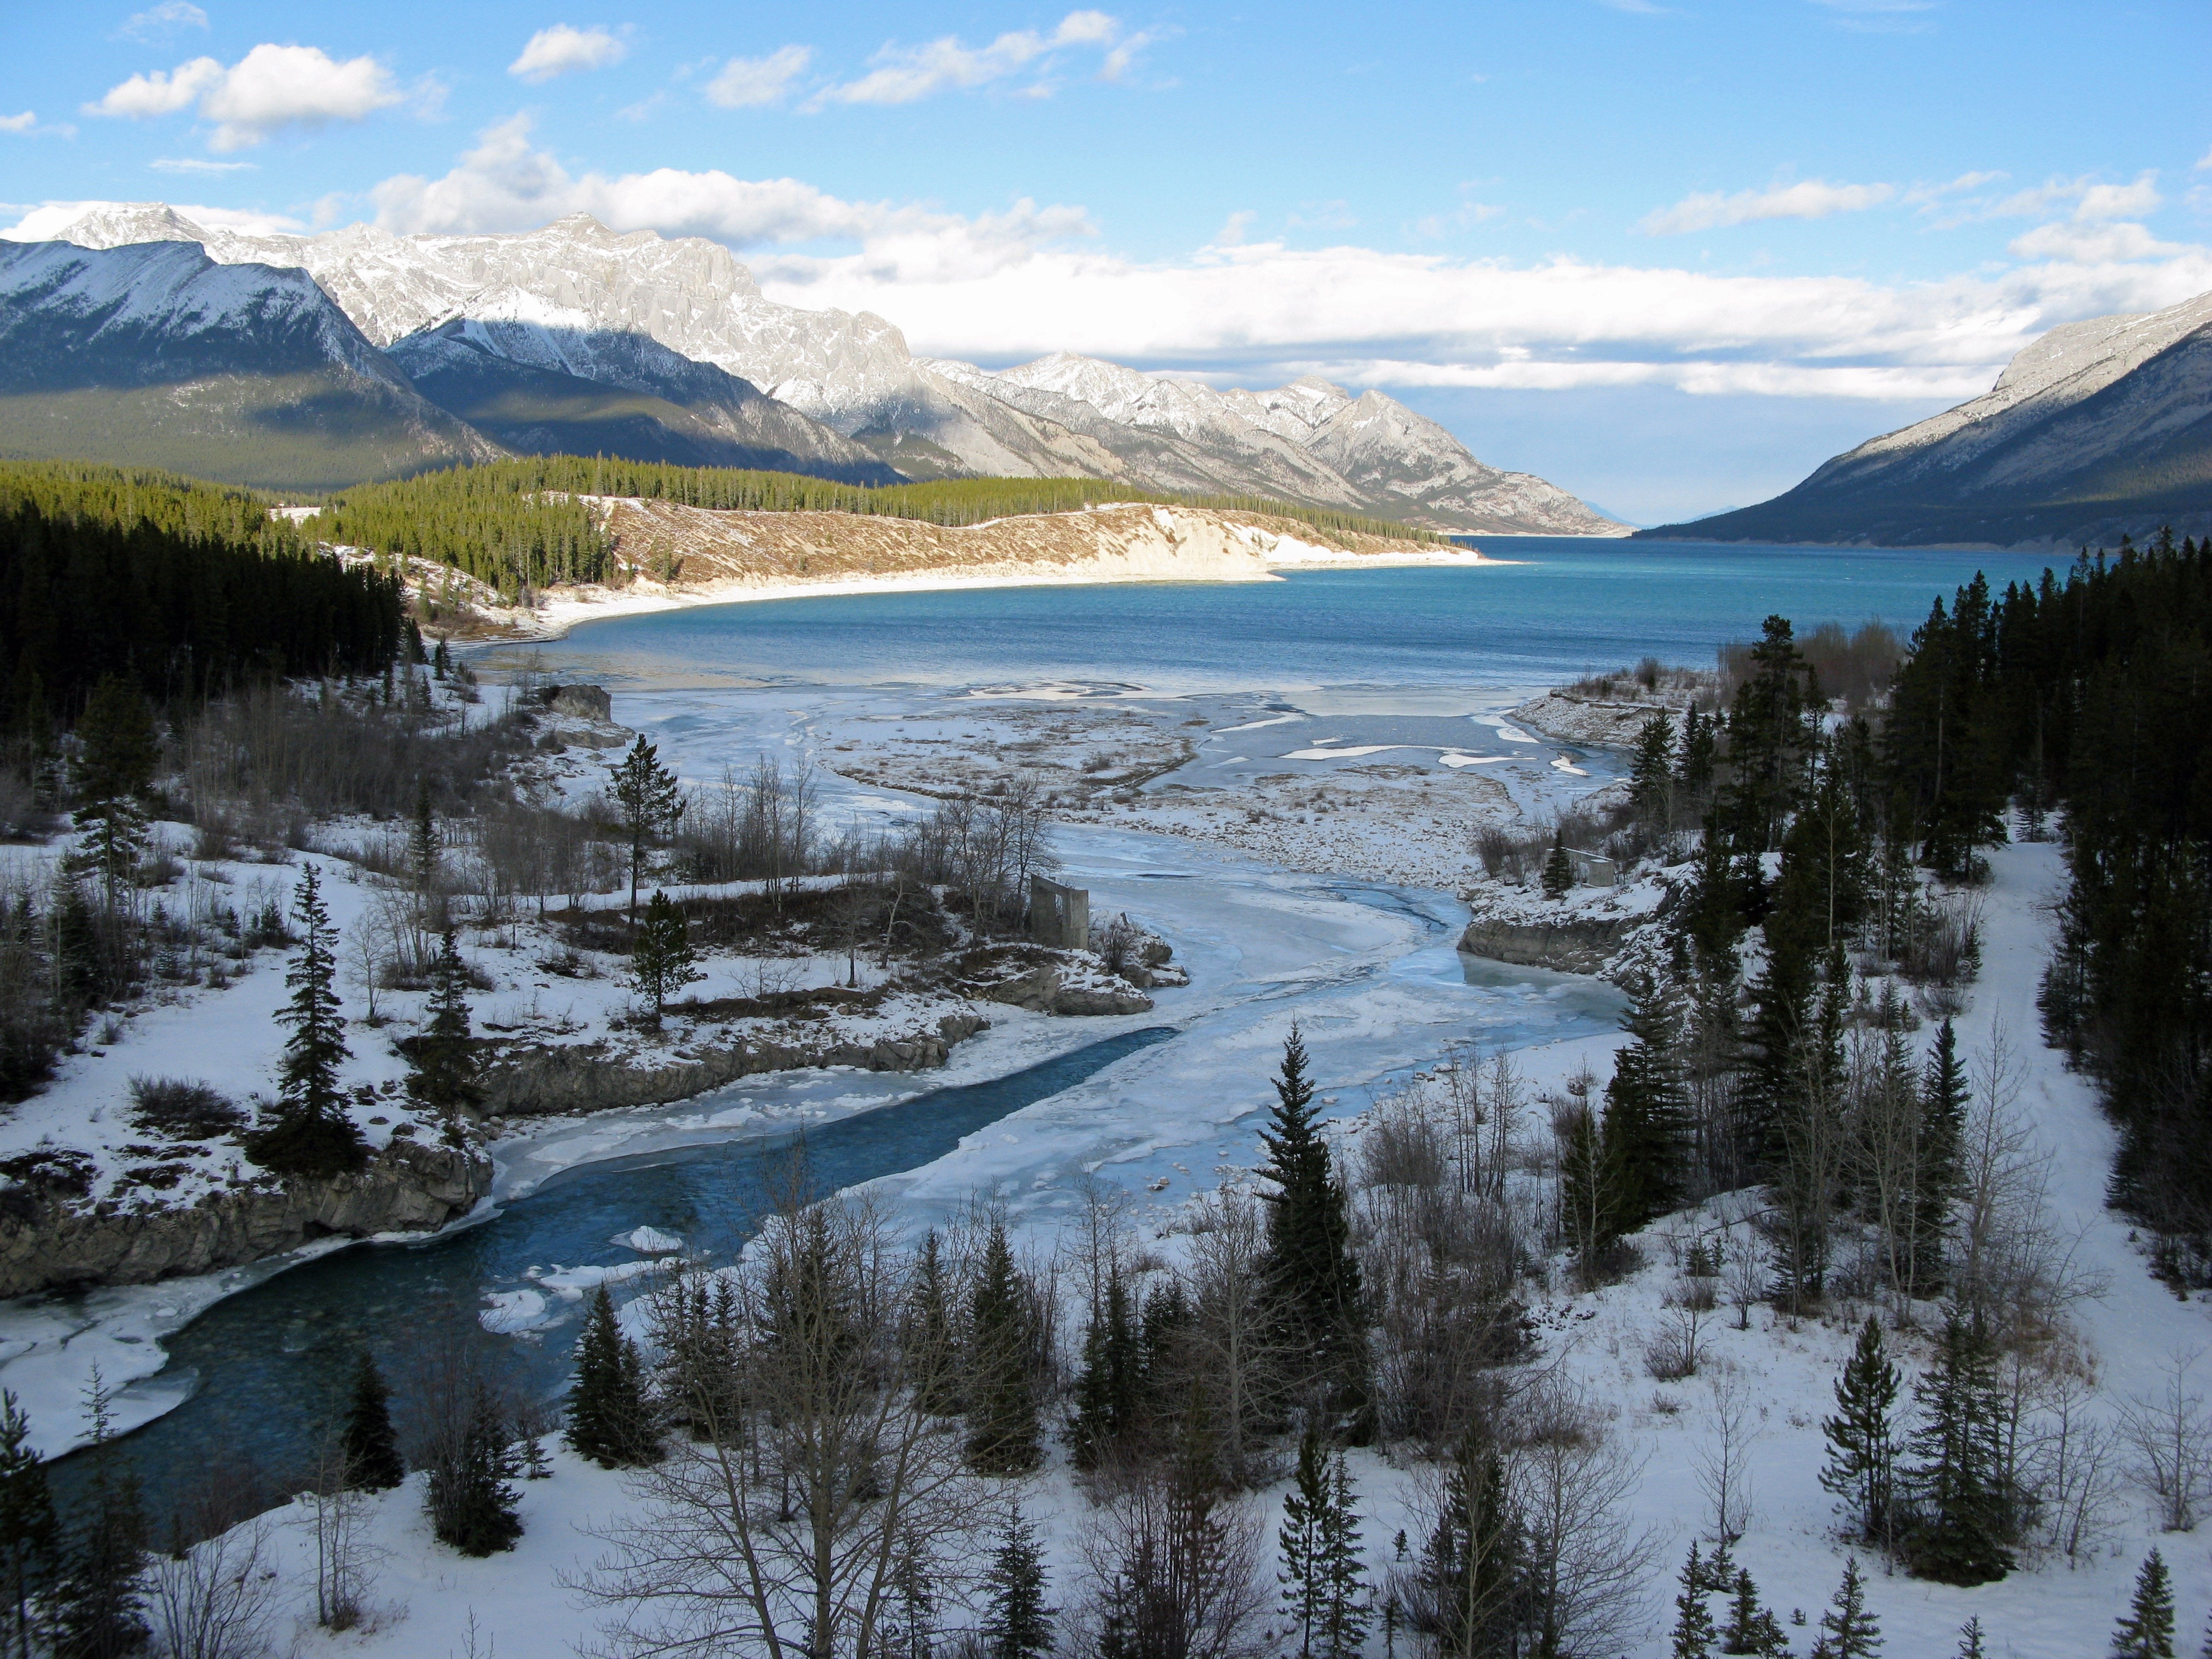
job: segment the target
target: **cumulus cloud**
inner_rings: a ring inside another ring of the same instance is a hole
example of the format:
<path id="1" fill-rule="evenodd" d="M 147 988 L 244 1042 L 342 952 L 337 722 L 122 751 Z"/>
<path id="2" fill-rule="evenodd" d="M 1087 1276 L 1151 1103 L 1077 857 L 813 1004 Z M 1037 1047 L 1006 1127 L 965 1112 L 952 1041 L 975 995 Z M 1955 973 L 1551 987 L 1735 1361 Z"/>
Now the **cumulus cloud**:
<path id="1" fill-rule="evenodd" d="M 704 89 L 708 100 L 724 108 L 763 107 L 779 103 L 787 96 L 794 82 L 808 67 L 813 56 L 811 47 L 787 45 L 761 58 L 733 58 L 726 62 Z"/>
<path id="2" fill-rule="evenodd" d="M 144 119 L 174 114 L 196 106 L 200 117 L 216 123 L 210 146 L 220 154 L 251 147 L 288 126 L 314 128 L 336 120 L 357 120 L 403 100 L 383 66 L 368 55 L 340 62 L 317 48 L 264 43 L 228 69 L 210 56 L 195 58 L 171 70 L 136 75 L 111 88 L 100 100 L 82 106 L 88 115 Z"/>
<path id="3" fill-rule="evenodd" d="M 1820 219 L 1837 213 L 1864 210 L 1887 203 L 1897 195 L 1896 186 L 1885 183 L 1840 185 L 1814 179 L 1776 185 L 1762 191 L 1695 193 L 1668 207 L 1653 210 L 1635 226 L 1645 235 L 1677 234 L 1777 219 Z"/>
<path id="4" fill-rule="evenodd" d="M 541 83 L 567 73 L 599 70 L 620 62 L 628 53 L 627 43 L 602 27 L 580 29 L 562 22 L 532 33 L 516 59 L 507 66 L 507 73 L 532 83 Z"/>
<path id="5" fill-rule="evenodd" d="M 37 128 L 37 118 L 34 111 L 26 111 L 18 114 L 8 116 L 0 116 L 0 132 L 20 135 L 30 134 Z"/>
<path id="6" fill-rule="evenodd" d="M 204 176 L 219 176 L 242 170 L 251 170 L 256 164 L 240 161 L 222 161 L 194 157 L 161 157 L 147 163 L 151 169 L 166 173 Z"/>
<path id="7" fill-rule="evenodd" d="M 182 28 L 191 27 L 205 30 L 210 25 L 206 12 L 189 0 L 161 0 L 161 3 L 126 18 L 118 33 L 151 45 L 167 40 Z"/>
<path id="8" fill-rule="evenodd" d="M 1047 64 L 1055 53 L 1072 48 L 1095 48 L 1105 54 L 1101 74 L 1112 80 L 1127 71 L 1132 54 L 1151 37 L 1125 36 L 1118 19 L 1099 10 L 1070 11 L 1048 35 L 1034 30 L 1010 31 L 980 47 L 969 47 L 951 34 L 913 48 L 888 46 L 873 56 L 872 70 L 856 80 L 824 89 L 813 102 L 817 106 L 826 103 L 899 105 L 917 101 L 945 91 L 970 89 Z"/>

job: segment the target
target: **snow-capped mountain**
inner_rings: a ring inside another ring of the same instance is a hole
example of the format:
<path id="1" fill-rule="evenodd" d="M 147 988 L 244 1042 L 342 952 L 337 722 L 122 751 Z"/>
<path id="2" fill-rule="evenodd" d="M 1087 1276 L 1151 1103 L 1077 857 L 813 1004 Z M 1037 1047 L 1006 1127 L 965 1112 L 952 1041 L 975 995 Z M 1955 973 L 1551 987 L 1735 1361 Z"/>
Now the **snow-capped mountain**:
<path id="1" fill-rule="evenodd" d="M 424 400 L 316 283 L 299 270 L 216 263 L 198 246 L 162 241 L 94 251 L 63 243 L 0 243 L 0 452 L 140 462 L 283 486 L 345 482 L 496 453 L 477 433 Z"/>
<path id="2" fill-rule="evenodd" d="M 369 339 L 392 354 L 438 402 L 475 420 L 497 404 L 503 379 L 544 399 L 554 395 L 544 375 L 618 387 L 687 409 L 728 441 L 789 453 L 814 470 L 852 476 L 872 457 L 911 477 L 977 474 L 1091 476 L 1149 488 L 1256 494 L 1402 519 L 1434 528 L 1505 533 L 1624 534 L 1626 531 L 1541 478 L 1486 467 L 1444 430 L 1377 392 L 1357 397 L 1311 376 L 1272 392 L 1224 391 L 1062 353 L 996 374 L 964 363 L 914 358 L 898 328 L 874 313 L 796 308 L 765 298 L 748 270 L 716 242 L 617 232 L 580 214 L 524 234 L 399 236 L 364 225 L 313 236 L 246 234 L 202 228 L 162 204 L 95 207 L 58 234 L 88 248 L 164 240 L 198 242 L 216 261 L 297 267 L 311 275 Z M 623 341 L 647 342 L 746 384 L 786 413 L 724 396 L 724 412 L 669 359 Z M 493 434 L 525 449 L 574 436 L 532 414 Z M 660 416 L 654 441 L 671 446 L 700 440 L 693 427 Z"/>
<path id="3" fill-rule="evenodd" d="M 1670 538 L 1915 544 L 1945 543 L 2068 546 L 2148 534 L 2167 524 L 2179 534 L 2212 529 L 2212 293 L 2154 313 L 2117 315 L 2058 326 L 2020 352 L 1988 393 L 1830 459 L 1796 489 L 1764 504 L 1642 534 Z"/>

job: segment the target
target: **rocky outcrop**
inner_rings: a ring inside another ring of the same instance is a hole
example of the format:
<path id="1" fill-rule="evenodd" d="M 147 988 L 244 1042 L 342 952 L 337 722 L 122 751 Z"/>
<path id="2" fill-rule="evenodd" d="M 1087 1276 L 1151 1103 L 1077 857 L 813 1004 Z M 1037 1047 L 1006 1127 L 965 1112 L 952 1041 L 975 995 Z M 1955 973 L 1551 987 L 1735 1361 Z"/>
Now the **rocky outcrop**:
<path id="1" fill-rule="evenodd" d="M 1608 973 L 1626 930 L 1636 918 L 1572 917 L 1549 922 L 1518 922 L 1478 916 L 1464 932 L 1457 948 L 1465 953 L 1520 966 L 1537 967 L 1556 971 L 1592 975 Z"/>
<path id="2" fill-rule="evenodd" d="M 932 1027 L 867 1042 L 847 1041 L 809 1048 L 764 1040 L 722 1047 L 701 1044 L 657 1065 L 606 1052 L 601 1044 L 548 1045 L 515 1050 L 483 1077 L 486 1112 L 497 1116 L 536 1116 L 668 1103 L 696 1096 L 748 1075 L 801 1068 L 847 1066 L 874 1072 L 907 1072 L 934 1069 L 946 1065 L 951 1047 L 988 1027 L 989 1022 L 979 1015 L 958 1012 L 944 1016 Z"/>
<path id="3" fill-rule="evenodd" d="M 468 1212 L 490 1189 L 493 1166 L 482 1154 L 400 1138 L 376 1153 L 362 1171 L 318 1179 L 268 1180 L 206 1196 L 192 1206 L 129 1207 L 109 1200 L 88 1206 L 45 1195 L 0 1217 L 0 1297 L 90 1285 L 133 1285 L 244 1265 L 334 1234 L 361 1238 L 381 1233 L 432 1231 Z"/>
<path id="4" fill-rule="evenodd" d="M 1139 1013 L 1152 1010 L 1153 1000 L 1121 981 L 1102 974 L 1085 974 L 1060 963 L 1046 963 L 981 990 L 979 994 L 993 1002 L 1062 1016 L 1093 1016 Z"/>

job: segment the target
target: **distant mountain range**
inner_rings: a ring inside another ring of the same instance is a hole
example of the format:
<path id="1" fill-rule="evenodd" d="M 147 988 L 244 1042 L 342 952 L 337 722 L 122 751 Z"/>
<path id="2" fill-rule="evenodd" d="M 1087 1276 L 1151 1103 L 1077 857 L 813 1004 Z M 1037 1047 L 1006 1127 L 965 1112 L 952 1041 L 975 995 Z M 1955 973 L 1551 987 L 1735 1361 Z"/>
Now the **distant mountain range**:
<path id="1" fill-rule="evenodd" d="M 2111 546 L 2124 533 L 2141 538 L 2169 524 L 2178 534 L 2212 532 L 2212 293 L 2155 313 L 2107 317 L 2057 327 L 2018 354 L 1990 392 L 1917 424 L 1874 439 L 1827 462 L 1791 491 L 1759 505 L 1637 532 L 1643 538 L 1892 545 Z"/>
<path id="2" fill-rule="evenodd" d="M 400 237 L 362 225 L 312 237 L 210 231 L 158 203 L 94 208 L 46 244 L 0 244 L 0 342 L 80 339 L 88 347 L 0 356 L 0 453 L 144 461 L 246 482 L 320 487 L 499 453 L 602 453 L 687 464 L 781 468 L 869 483 L 961 475 L 1089 476 L 1146 489 L 1268 496 L 1458 532 L 1623 535 L 1628 530 L 1540 477 L 1487 467 L 1443 428 L 1376 391 L 1356 397 L 1316 377 L 1269 392 L 1222 391 L 1062 353 L 1002 372 L 911 356 L 898 329 L 874 314 L 797 308 L 770 301 L 727 250 L 708 240 L 615 232 L 580 214 L 526 234 Z"/>

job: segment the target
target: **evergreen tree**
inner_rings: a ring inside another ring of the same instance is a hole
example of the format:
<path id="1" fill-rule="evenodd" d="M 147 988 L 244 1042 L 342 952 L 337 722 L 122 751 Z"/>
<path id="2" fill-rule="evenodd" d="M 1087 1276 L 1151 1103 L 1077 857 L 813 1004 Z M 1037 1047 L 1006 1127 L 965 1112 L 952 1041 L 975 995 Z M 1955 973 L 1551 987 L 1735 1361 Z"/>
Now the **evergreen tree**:
<path id="1" fill-rule="evenodd" d="M 1877 1621 L 1864 1606 L 1863 1583 L 1856 1556 L 1847 1559 L 1844 1578 L 1820 1623 L 1821 1634 L 1812 1650 L 1811 1659 L 1872 1659 L 1881 1650 L 1882 1642 Z"/>
<path id="2" fill-rule="evenodd" d="M 1717 749 L 1715 719 L 1704 715 L 1694 704 L 1684 717 L 1679 752 L 1674 767 L 1679 795 L 1696 811 L 1708 804 L 1717 769 Z"/>
<path id="3" fill-rule="evenodd" d="M 1108 1276 L 1103 1307 L 1085 1334 L 1068 1437 L 1077 1468 L 1095 1469 L 1137 1423 L 1145 1382 L 1146 1343 L 1131 1311 L 1129 1291 L 1125 1277 L 1118 1272 Z"/>
<path id="4" fill-rule="evenodd" d="M 667 999 L 706 975 L 696 966 L 696 953 L 689 936 L 688 920 L 682 909 L 658 889 L 649 902 L 644 919 L 635 928 L 632 938 L 631 980 L 638 993 L 652 1001 L 653 1024 L 660 1023 Z"/>
<path id="5" fill-rule="evenodd" d="M 135 684 L 111 673 L 99 681 L 76 732 L 80 750 L 74 781 L 80 803 L 73 821 L 86 837 L 83 866 L 100 873 L 106 911 L 115 911 L 119 887 L 129 878 L 146 843 L 147 822 L 141 799 L 151 784 L 158 752 L 154 729 L 143 699 Z"/>
<path id="6" fill-rule="evenodd" d="M 1446 1477 L 1444 1511 L 1425 1551 L 1421 1569 L 1423 1582 L 1434 1598 L 1442 1650 L 1455 1659 L 1485 1659 L 1488 1655 L 1516 1652 L 1528 1623 L 1523 1531 L 1512 1509 L 1502 1462 L 1494 1449 L 1481 1443 L 1470 1431 L 1456 1449 Z"/>
<path id="7" fill-rule="evenodd" d="M 605 1468 L 635 1467 L 658 1462 L 663 1454 L 645 1391 L 642 1359 L 635 1343 L 622 1336 L 605 1285 L 597 1290 L 577 1346 L 577 1375 L 569 1394 L 566 1437 L 579 1455 L 590 1457 Z"/>
<path id="8" fill-rule="evenodd" d="M 483 1557 L 511 1548 L 524 1530 L 517 1510 L 519 1498 L 509 1482 L 517 1472 L 517 1462 L 508 1438 L 508 1428 L 487 1383 L 477 1376 L 471 1391 L 467 1418 L 455 1455 L 431 1468 L 426 1498 L 436 1536 L 466 1556 Z"/>
<path id="9" fill-rule="evenodd" d="M 343 1040 L 335 978 L 333 932 L 319 892 L 317 867 L 310 861 L 302 871 L 295 911 L 302 930 L 301 951 L 285 981 L 294 994 L 282 1020 L 291 1027 L 280 1071 L 279 1097 L 275 1122 L 253 1138 L 248 1149 L 257 1162 L 280 1173 L 317 1176 L 360 1169 L 366 1162 L 367 1148 L 346 1109 L 337 1080 L 338 1066 L 350 1054 Z"/>
<path id="10" fill-rule="evenodd" d="M 1960 1630 L 1960 1641 L 1956 1659 L 1986 1659 L 1982 1631 L 1978 1615 L 1973 1615 Z"/>
<path id="11" fill-rule="evenodd" d="M 1771 848 L 1796 799 L 1816 730 L 1817 697 L 1811 672 L 1796 646 L 1790 622 L 1771 615 L 1763 623 L 1761 641 L 1750 650 L 1750 674 L 1738 688 L 1728 717 L 1729 768 L 1732 775 L 1725 806 L 1732 840 L 1738 848 L 1757 854 Z"/>
<path id="12" fill-rule="evenodd" d="M 1698 1547 L 1694 1540 L 1680 1578 L 1682 1587 L 1675 1599 L 1677 1614 L 1669 1650 L 1670 1659 L 1713 1659 L 1717 1634 L 1706 1600 L 1704 1568 L 1698 1558 Z"/>
<path id="13" fill-rule="evenodd" d="M 1544 898 L 1552 901 L 1560 901 L 1575 884 L 1574 872 L 1561 835 L 1555 835 L 1554 845 L 1547 856 L 1540 872 L 1540 886 Z"/>
<path id="14" fill-rule="evenodd" d="M 1035 1529 L 1015 1507 L 982 1581 L 988 1601 L 981 1626 L 988 1659 L 1043 1659 L 1053 1651 L 1053 1620 L 1057 1609 L 1044 1603 L 1048 1574 Z"/>
<path id="15" fill-rule="evenodd" d="M 1559 1185 L 1560 1232 L 1576 1253 L 1578 1273 L 1585 1287 L 1595 1285 L 1601 1262 L 1620 1237 L 1620 1202 L 1614 1182 L 1615 1168 L 1606 1154 L 1596 1114 L 1584 1105 L 1573 1109 L 1562 1152 Z"/>
<path id="16" fill-rule="evenodd" d="M 684 809 L 679 783 L 674 774 L 659 762 L 655 746 L 641 735 L 619 763 L 610 766 L 611 795 L 629 848 L 630 888 L 629 916 L 635 923 L 638 887 L 647 851 L 653 837 L 680 817 Z"/>
<path id="17" fill-rule="evenodd" d="M 1674 780 L 1671 763 L 1674 740 L 1670 718 L 1662 712 L 1652 714 L 1639 729 L 1633 753 L 1631 776 L 1631 804 L 1638 819 L 1647 826 L 1664 830 L 1671 825 Z"/>
<path id="18" fill-rule="evenodd" d="M 141 1581 L 146 1563 L 146 1531 L 136 1476 L 116 1467 L 112 1450 L 113 1434 L 112 1396 L 94 1366 L 86 1395 L 91 1432 L 88 1453 L 91 1473 L 77 1505 L 58 1572 L 46 1599 L 54 1626 L 56 1651 L 67 1659 L 118 1659 L 143 1651 L 149 1639 Z"/>
<path id="19" fill-rule="evenodd" d="M 1274 1084 L 1277 1098 L 1260 1139 L 1268 1158 L 1261 1173 L 1276 1189 L 1267 1195 L 1268 1239 L 1264 1268 L 1270 1297 L 1285 1327 L 1289 1352 L 1309 1356 L 1309 1377 L 1347 1407 L 1364 1402 L 1366 1361 L 1359 1267 L 1352 1249 L 1348 1196 L 1334 1173 L 1329 1146 L 1321 1133 L 1305 1048 L 1295 1023 L 1285 1043 L 1283 1061 Z"/>
<path id="20" fill-rule="evenodd" d="M 428 1024 L 412 1046 L 413 1070 L 407 1085 L 411 1097 L 440 1117 L 448 1145 L 461 1145 L 461 1116 L 481 1106 L 485 1095 L 477 1080 L 477 1063 L 471 1036 L 471 1008 L 465 999 L 468 970 L 459 953 L 455 936 L 450 929 L 443 934 L 440 953 L 432 965 Z"/>
<path id="21" fill-rule="evenodd" d="M 1842 1499 L 1850 1516 L 1853 1535 L 1868 1541 L 1879 1541 L 1887 1535 L 1894 1460 L 1892 1421 L 1899 1390 L 1899 1372 L 1886 1354 L 1879 1322 L 1870 1315 L 1863 1327 L 1854 1352 L 1835 1385 L 1838 1414 L 1823 1420 L 1829 1452 L 1820 1478 L 1824 1487 Z"/>
<path id="22" fill-rule="evenodd" d="M 0 1593 L 6 1596 L 7 1628 L 0 1632 L 0 1659 L 33 1659 L 34 1630 L 33 1600 L 54 1567 L 58 1529 L 45 1469 L 29 1438 L 29 1423 L 13 1391 L 0 1392 Z"/>
<path id="23" fill-rule="evenodd" d="M 2003 1412 L 1992 1347 L 1981 1324 L 1954 1310 L 1948 1316 L 1937 1364 L 1916 1384 L 1916 1401 L 1923 1418 L 1909 1441 L 1915 1461 L 1905 1481 L 1912 1508 L 1911 1529 L 1905 1540 L 1908 1564 L 1917 1576 L 1965 1586 L 2001 1578 L 2009 1571 L 2014 1522 L 2010 1494 L 2003 1489 L 2002 1432 Z"/>
<path id="24" fill-rule="evenodd" d="M 1959 1056 L 1953 1021 L 1947 1018 L 1938 1028 L 1922 1080 L 1918 1128 L 1916 1143 L 1912 1252 L 1916 1285 L 1936 1285 L 1942 1282 L 1953 1210 L 1958 1197 L 1960 1182 L 1960 1157 L 1968 1095 L 1966 1070 Z"/>
<path id="25" fill-rule="evenodd" d="M 389 1391 L 372 1354 L 364 1347 L 357 1361 L 342 1443 L 345 1464 L 345 1485 L 356 1490 L 378 1491 L 398 1487 L 404 1478 L 405 1468 L 389 1411 Z"/>
<path id="26" fill-rule="evenodd" d="M 1734 949 L 1746 930 L 1742 894 L 1727 834 L 1717 810 L 1709 811 L 1705 818 L 1697 860 L 1694 881 L 1677 925 L 1682 936 L 1694 947 L 1698 960 L 1708 962 L 1733 957 Z"/>
<path id="27" fill-rule="evenodd" d="M 961 1409 L 959 1386 L 959 1346 L 955 1328 L 951 1291 L 947 1285 L 939 1236 L 933 1229 L 927 1231 L 917 1256 L 913 1295 L 910 1362 L 921 1407 L 934 1416 L 957 1415 Z"/>
<path id="28" fill-rule="evenodd" d="M 2112 1659 L 2174 1659 L 2175 1610 L 2169 1571 L 2160 1552 L 2154 1547 L 2142 1564 L 2136 1580 L 2130 1609 L 2115 1629 L 2112 1638 Z"/>
<path id="29" fill-rule="evenodd" d="M 1612 1182 L 1615 1205 L 1614 1226 L 1629 1233 L 1679 1206 L 1686 1196 L 1692 1134 L 1688 1096 L 1682 1081 L 1674 1034 L 1680 1024 L 1679 1012 L 1663 980 L 1647 975 L 1638 982 L 1621 1024 L 1632 1041 L 1617 1053 L 1603 1124 L 1602 1154 Z"/>
<path id="30" fill-rule="evenodd" d="M 1041 1462 L 1036 1409 L 1030 1380 L 1030 1326 L 1025 1291 L 1002 1224 L 994 1221 L 988 1237 L 971 1306 L 969 1323 L 970 1346 L 967 1454 L 971 1465 L 982 1474 L 1014 1474 L 1032 1471 Z"/>
<path id="31" fill-rule="evenodd" d="M 419 781 L 409 842 L 409 863 L 419 894 L 427 901 L 437 888 L 440 872 L 441 848 L 431 804 L 428 780 Z"/>
<path id="32" fill-rule="evenodd" d="M 1302 1439 L 1293 1489 L 1285 1499 L 1285 1519 L 1278 1540 L 1285 1565 L 1279 1574 L 1283 1602 L 1300 1631 L 1300 1659 L 1358 1659 L 1370 1614 L 1359 1600 L 1364 1572 L 1358 1553 L 1358 1528 L 1346 1468 L 1341 1455 L 1329 1456 L 1316 1433 L 1309 1429 Z"/>
<path id="33" fill-rule="evenodd" d="M 1732 1656 L 1753 1656 L 1754 1659 L 1789 1659 L 1791 1650 L 1786 1633 L 1772 1610 L 1761 1604 L 1749 1571 L 1738 1568 L 1733 1579 L 1728 1622 L 1721 1636 L 1721 1653 Z"/>

